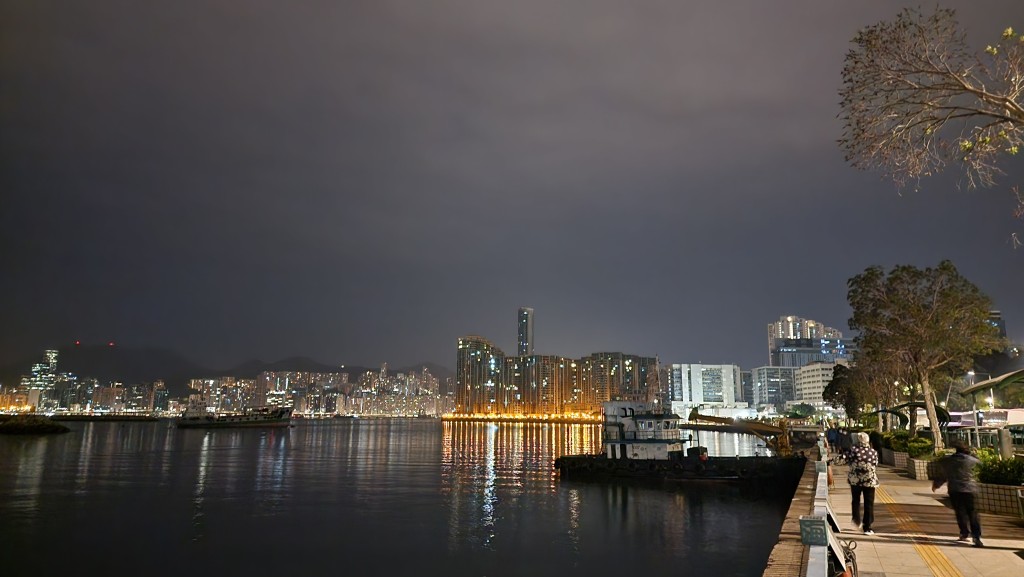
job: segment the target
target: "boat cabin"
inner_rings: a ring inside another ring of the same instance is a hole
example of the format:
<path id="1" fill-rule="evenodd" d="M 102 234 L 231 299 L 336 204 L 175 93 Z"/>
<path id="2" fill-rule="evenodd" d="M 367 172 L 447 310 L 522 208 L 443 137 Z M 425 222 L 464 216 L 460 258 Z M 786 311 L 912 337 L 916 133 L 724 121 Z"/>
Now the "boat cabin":
<path id="1" fill-rule="evenodd" d="M 603 437 L 604 453 L 610 459 L 628 459 L 669 460 L 683 454 L 685 440 L 681 437 L 680 416 L 671 413 L 655 412 L 653 406 L 647 403 L 624 401 L 611 401 L 604 403 Z"/>

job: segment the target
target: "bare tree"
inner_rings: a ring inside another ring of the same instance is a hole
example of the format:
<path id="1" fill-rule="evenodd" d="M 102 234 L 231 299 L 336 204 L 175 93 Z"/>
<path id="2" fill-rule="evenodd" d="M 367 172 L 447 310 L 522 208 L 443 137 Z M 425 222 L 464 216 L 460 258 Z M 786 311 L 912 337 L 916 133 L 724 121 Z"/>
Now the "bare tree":
<path id="1" fill-rule="evenodd" d="M 971 51 L 951 9 L 937 9 L 933 14 L 924 14 L 918 9 L 905 9 L 892 21 L 885 21 L 862 29 L 852 41 L 855 46 L 845 55 L 840 117 L 845 125 L 840 143 L 848 162 L 858 169 L 881 170 L 900 187 L 938 173 L 950 163 L 962 165 L 968 188 L 992 186 L 1000 173 L 999 160 L 1005 155 L 1016 155 L 1024 146 L 1024 35 L 1019 35 L 1011 28 L 1005 28 L 998 43 L 987 46 L 980 54 Z M 1024 215 L 1024 203 L 1017 193 L 1018 216 Z"/>

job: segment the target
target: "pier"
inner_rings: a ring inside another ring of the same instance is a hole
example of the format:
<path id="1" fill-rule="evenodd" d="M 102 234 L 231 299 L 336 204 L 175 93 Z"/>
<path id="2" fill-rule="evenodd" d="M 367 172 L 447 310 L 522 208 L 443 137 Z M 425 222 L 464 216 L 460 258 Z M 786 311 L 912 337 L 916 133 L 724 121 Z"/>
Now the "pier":
<path id="1" fill-rule="evenodd" d="M 825 473 L 817 470 L 821 465 L 809 460 L 781 529 L 778 542 L 771 553 L 762 577 L 835 577 L 829 572 L 826 546 L 805 545 L 801 535 L 800 516 L 827 516 L 830 507 L 839 530 L 831 532 L 838 542 L 851 541 L 855 543 L 854 553 L 860 577 L 934 576 L 939 577 L 1018 577 L 1024 574 L 1024 516 L 980 513 L 984 547 L 978 548 L 957 540 L 959 531 L 944 488 L 931 492 L 931 481 L 911 478 L 905 470 L 880 464 L 877 469 L 880 485 L 876 492 L 874 535 L 864 535 L 851 521 L 851 496 L 844 466 L 833 466 L 835 487 L 828 487 Z"/>

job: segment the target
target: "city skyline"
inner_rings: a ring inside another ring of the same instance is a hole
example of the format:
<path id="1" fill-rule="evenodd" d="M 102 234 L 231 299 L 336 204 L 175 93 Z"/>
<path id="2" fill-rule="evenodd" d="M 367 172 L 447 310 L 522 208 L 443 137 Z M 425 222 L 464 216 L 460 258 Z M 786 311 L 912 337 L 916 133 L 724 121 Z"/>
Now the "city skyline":
<path id="1" fill-rule="evenodd" d="M 444 0 L 426 5 L 255 6 L 246 12 L 224 0 L 195 5 L 129 5 L 99 0 L 75 6 L 11 5 L 0 24 L 8 49 L 0 52 L 0 195 L 0 267 L 8 281 L 0 286 L 0 368 L 72 342 L 167 348 L 210 368 L 303 356 L 331 365 L 453 364 L 455 343 L 466 334 L 486 335 L 504 350 L 518 351 L 510 311 L 526 305 L 537 310 L 534 352 L 580 358 L 598 351 L 633 351 L 665 360 L 757 366 L 766 363 L 764 326 L 794 312 L 844 332 L 847 328 L 846 282 L 871 265 L 931 267 L 948 258 L 1001 309 L 1011 341 L 1024 342 L 1024 249 L 1014 249 L 1009 237 L 1024 229 L 1011 191 L 1024 175 L 1024 159 L 1011 158 L 995 188 L 965 191 L 953 170 L 904 190 L 845 163 L 840 147 L 839 92 L 844 57 L 856 32 L 918 3 L 877 0 L 842 4 L 740 1 L 723 5 L 646 4 L 630 8 L 614 2 L 486 3 Z M 1009 26 L 1024 30 L 1024 3 L 1008 0 L 952 2 L 972 50 L 981 52 Z"/>

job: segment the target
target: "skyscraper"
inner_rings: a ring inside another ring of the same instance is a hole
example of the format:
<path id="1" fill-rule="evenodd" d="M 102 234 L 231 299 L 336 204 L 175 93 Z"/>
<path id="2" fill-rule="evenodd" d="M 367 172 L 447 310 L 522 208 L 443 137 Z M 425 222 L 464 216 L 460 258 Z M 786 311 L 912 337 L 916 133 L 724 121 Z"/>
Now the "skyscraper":
<path id="1" fill-rule="evenodd" d="M 767 325 L 768 335 L 769 363 L 772 363 L 772 354 L 777 347 L 777 339 L 842 339 L 842 332 L 834 328 L 826 326 L 816 321 L 791 315 L 782 317 L 777 321 Z"/>
<path id="2" fill-rule="evenodd" d="M 530 356 L 534 354 L 534 330 L 533 317 L 534 309 L 527 307 L 521 307 L 518 312 L 518 356 Z"/>
<path id="3" fill-rule="evenodd" d="M 463 414 L 484 413 L 502 413 L 498 401 L 508 398 L 505 394 L 503 379 L 505 356 L 501 350 L 485 338 L 474 335 L 458 338 L 458 355 L 457 353 L 455 412 Z"/>

